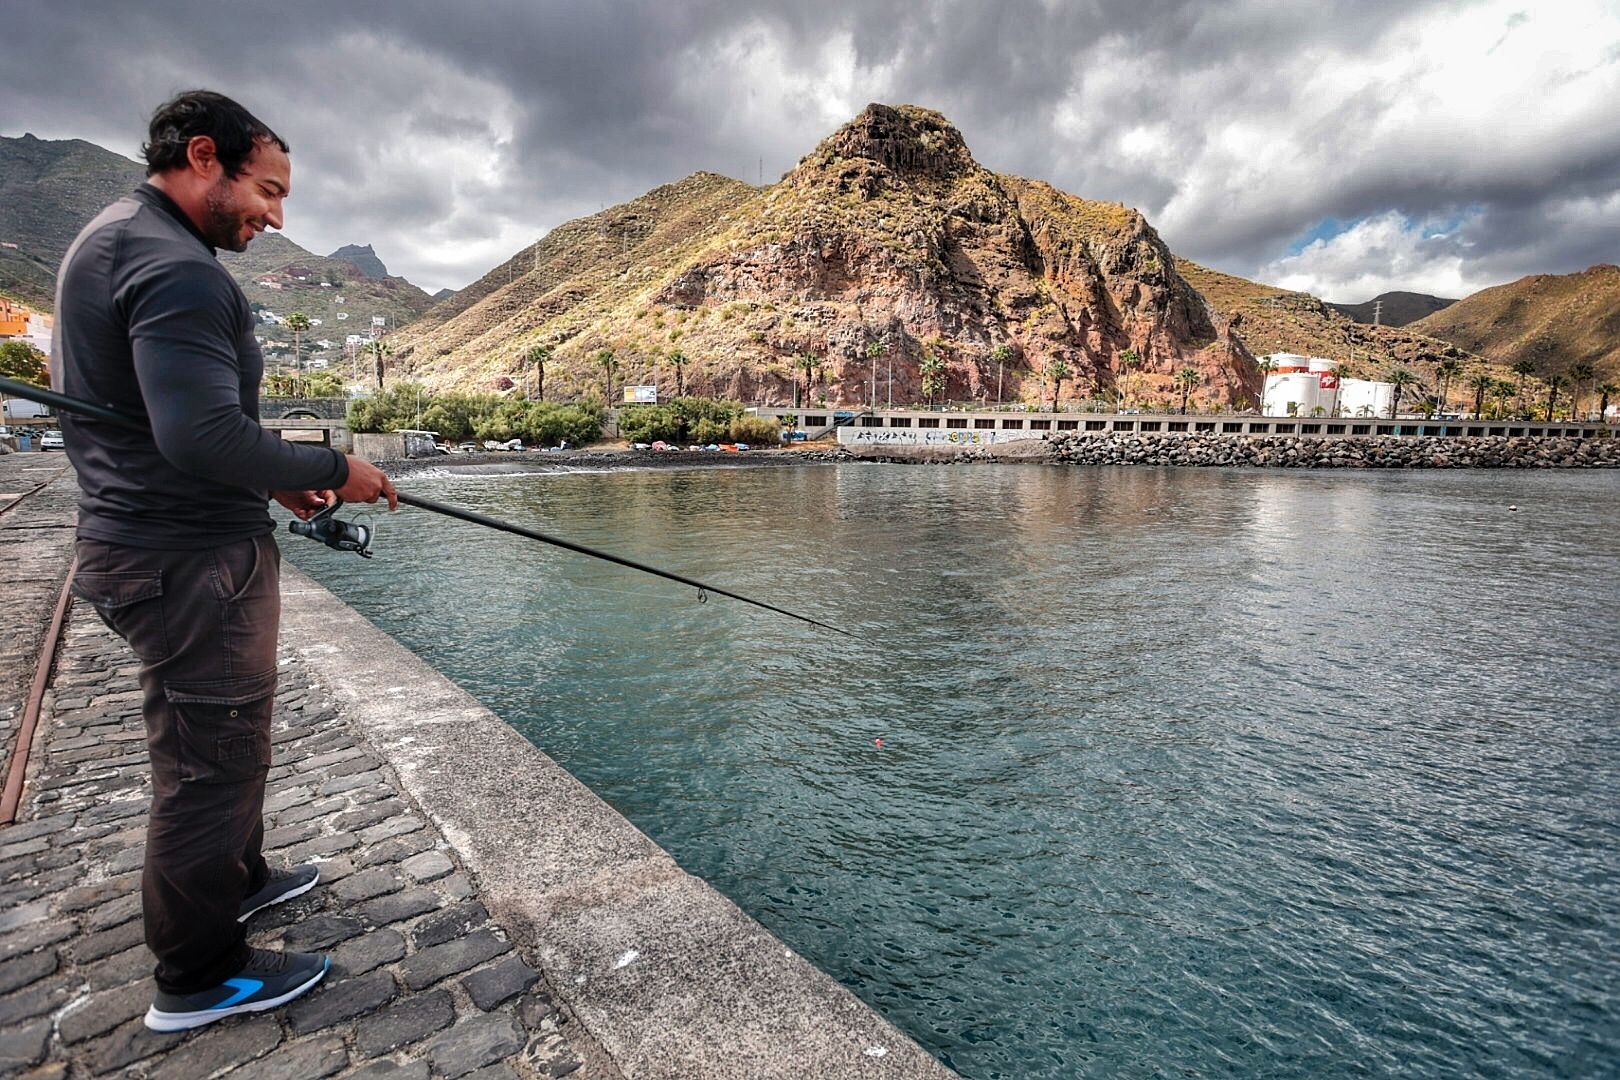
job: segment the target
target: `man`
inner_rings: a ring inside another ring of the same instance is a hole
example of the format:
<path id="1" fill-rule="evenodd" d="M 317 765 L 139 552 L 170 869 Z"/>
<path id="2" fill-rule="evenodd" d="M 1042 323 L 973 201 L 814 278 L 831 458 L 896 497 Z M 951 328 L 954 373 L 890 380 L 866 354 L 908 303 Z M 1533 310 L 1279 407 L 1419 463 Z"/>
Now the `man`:
<path id="1" fill-rule="evenodd" d="M 138 656 L 153 787 L 142 886 L 145 941 L 156 958 L 156 993 L 145 1024 L 163 1032 L 195 1027 L 235 1013 L 273 1008 L 314 987 L 330 965 L 326 956 L 249 949 L 243 925 L 255 911 L 308 891 L 319 877 L 315 865 L 272 873 L 261 854 L 280 605 L 279 561 L 268 497 L 305 519 L 333 499 L 397 504 L 391 482 L 370 463 L 326 448 L 283 442 L 256 422 L 263 365 L 247 300 L 213 254 L 218 247 L 241 252 L 260 230 L 282 225 L 282 201 L 291 193 L 288 144 L 242 107 L 219 94 L 194 90 L 159 107 L 150 124 L 147 183 L 103 211 L 73 242 L 58 275 L 53 373 L 58 390 L 146 418 L 149 430 L 136 433 L 89 418 L 63 417 L 66 447 L 81 486 L 75 589 Z"/>

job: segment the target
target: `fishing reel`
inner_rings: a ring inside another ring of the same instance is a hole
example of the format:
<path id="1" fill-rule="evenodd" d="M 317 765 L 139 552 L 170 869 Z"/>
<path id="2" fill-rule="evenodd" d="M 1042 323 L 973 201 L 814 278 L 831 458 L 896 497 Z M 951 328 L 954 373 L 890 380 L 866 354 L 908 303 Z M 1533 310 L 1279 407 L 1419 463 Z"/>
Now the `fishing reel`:
<path id="1" fill-rule="evenodd" d="M 307 520 L 292 519 L 289 523 L 289 532 L 316 540 L 337 551 L 353 552 L 367 559 L 372 558 L 371 543 L 375 531 L 368 525 L 343 521 L 336 518 L 335 513 L 343 503 L 339 497 L 333 503 L 325 507 Z"/>

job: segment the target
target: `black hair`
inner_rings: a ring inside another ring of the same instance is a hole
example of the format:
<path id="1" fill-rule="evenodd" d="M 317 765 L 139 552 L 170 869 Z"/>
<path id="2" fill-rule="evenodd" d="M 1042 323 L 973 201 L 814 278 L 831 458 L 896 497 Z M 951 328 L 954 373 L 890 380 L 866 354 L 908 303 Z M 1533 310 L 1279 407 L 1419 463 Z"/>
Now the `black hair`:
<path id="1" fill-rule="evenodd" d="M 284 152 L 289 152 L 288 144 L 266 125 L 238 103 L 222 94 L 205 90 L 193 90 L 182 93 L 160 106 L 152 116 L 149 129 L 149 141 L 142 146 L 148 176 L 182 167 L 186 164 L 189 144 L 192 138 L 206 135 L 214 140 L 217 156 L 227 177 L 235 178 L 260 142 L 275 144 Z"/>

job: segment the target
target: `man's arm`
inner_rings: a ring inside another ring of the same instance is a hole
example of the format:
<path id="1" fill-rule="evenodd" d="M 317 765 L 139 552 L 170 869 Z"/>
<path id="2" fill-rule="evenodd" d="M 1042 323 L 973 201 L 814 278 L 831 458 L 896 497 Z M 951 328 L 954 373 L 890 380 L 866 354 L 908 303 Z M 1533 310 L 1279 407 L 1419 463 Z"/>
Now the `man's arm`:
<path id="1" fill-rule="evenodd" d="M 258 490 L 314 490 L 343 488 L 350 469 L 345 456 L 331 449 L 283 441 L 242 412 L 236 324 L 236 298 L 228 278 L 197 266 L 181 265 L 133 288 L 129 297 L 129 331 L 136 375 L 159 452 L 179 471 L 224 484 Z"/>

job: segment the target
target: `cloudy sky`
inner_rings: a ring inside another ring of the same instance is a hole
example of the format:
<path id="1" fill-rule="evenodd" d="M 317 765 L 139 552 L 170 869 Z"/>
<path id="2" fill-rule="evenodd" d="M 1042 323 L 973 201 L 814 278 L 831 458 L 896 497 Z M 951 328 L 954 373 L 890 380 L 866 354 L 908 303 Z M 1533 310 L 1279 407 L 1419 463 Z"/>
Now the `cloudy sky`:
<path id="1" fill-rule="evenodd" d="M 546 0 L 231 3 L 215 0 L 76 3 L 6 0 L 8 49 L 0 134 L 83 138 L 134 156 L 152 106 L 176 90 L 202 85 L 237 96 L 291 142 L 295 169 L 286 233 L 322 254 L 345 242 L 372 243 L 389 267 L 429 289 L 462 286 L 556 225 L 700 169 L 771 182 L 869 101 L 929 105 L 956 122 L 982 164 L 1141 208 L 1177 253 L 1231 272 L 1353 303 L 1394 287 L 1454 296 L 1536 272 L 1570 272 L 1620 254 L 1620 0 L 1358 0 L 963 0 L 583 3 Z"/>

